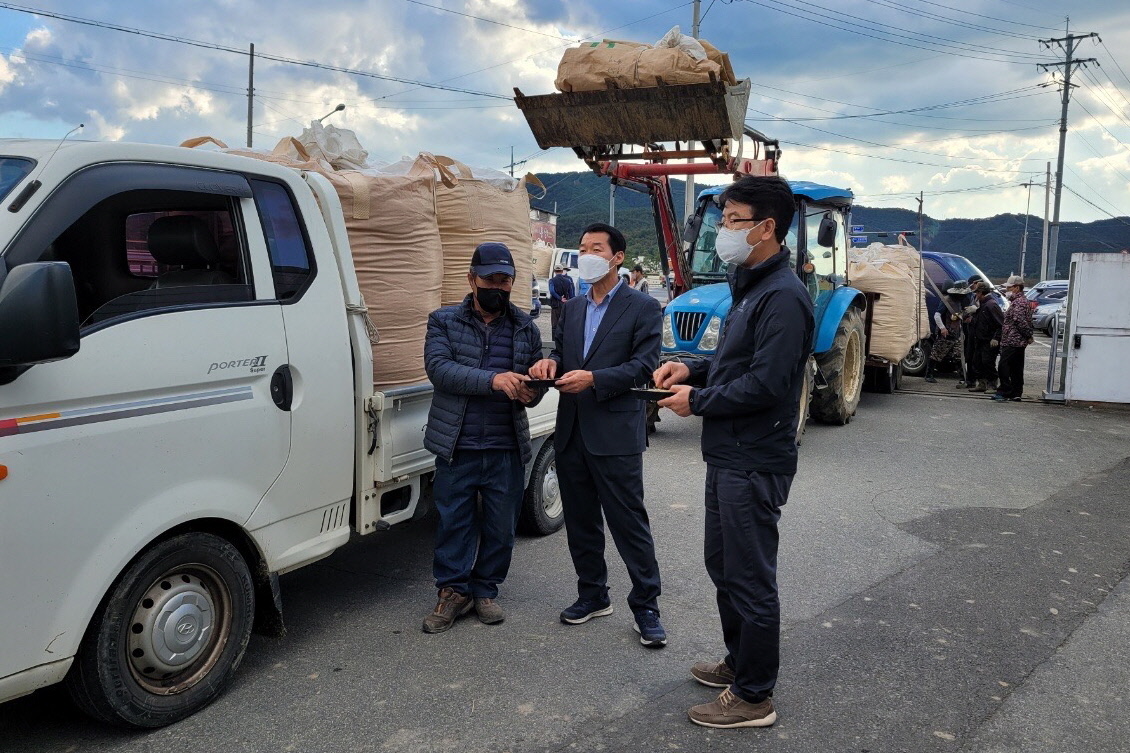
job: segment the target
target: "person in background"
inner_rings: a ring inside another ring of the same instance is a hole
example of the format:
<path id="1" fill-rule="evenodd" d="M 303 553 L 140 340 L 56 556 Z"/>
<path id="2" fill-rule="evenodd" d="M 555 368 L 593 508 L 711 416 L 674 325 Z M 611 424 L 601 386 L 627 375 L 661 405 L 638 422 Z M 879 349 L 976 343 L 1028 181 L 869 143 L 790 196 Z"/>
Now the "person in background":
<path id="1" fill-rule="evenodd" d="M 973 292 L 973 286 L 983 278 L 976 274 L 969 277 L 965 284 L 969 291 L 964 297 L 964 305 L 961 311 L 961 319 L 963 342 L 963 377 L 955 386 L 959 389 L 966 389 L 974 387 L 976 382 L 976 365 L 974 359 L 974 347 L 975 343 L 972 328 L 973 318 L 977 310 L 976 298 Z"/>
<path id="2" fill-rule="evenodd" d="M 554 267 L 554 275 L 549 282 L 549 304 L 551 308 L 551 332 L 556 333 L 560 319 L 562 308 L 565 302 L 575 297 L 575 289 L 573 281 L 566 273 L 565 269 L 561 264 Z"/>
<path id="3" fill-rule="evenodd" d="M 992 287 L 987 281 L 980 280 L 972 287 L 977 300 L 977 309 L 972 318 L 971 327 L 974 341 L 973 356 L 977 380 L 968 389 L 972 392 L 985 392 L 989 390 L 996 390 L 998 377 L 996 361 L 999 350 L 1003 317 L 1003 312 L 991 294 Z"/>
<path id="4" fill-rule="evenodd" d="M 577 577 L 578 599 L 559 614 L 563 624 L 578 625 L 613 612 L 607 584 L 605 524 L 633 582 L 627 599 L 642 646 L 660 649 L 668 640 L 658 612 L 661 581 L 644 495 L 642 458 L 646 445 L 646 417 L 644 403 L 628 392 L 632 387 L 647 384 L 660 361 L 661 317 L 659 301 L 628 286 L 617 272 L 625 257 L 626 242 L 620 230 L 604 223 L 593 223 L 581 233 L 578 269 L 581 279 L 592 285 L 587 293 L 566 303 L 551 355 L 530 368 L 531 378 L 555 379 L 560 395 L 554 439 L 568 544 Z"/>
<path id="5" fill-rule="evenodd" d="M 649 285 L 642 266 L 637 265 L 632 269 L 631 276 L 631 286 L 638 291 L 645 293 L 649 293 Z"/>
<path id="6" fill-rule="evenodd" d="M 943 287 L 946 297 L 935 313 L 933 319 L 935 330 L 934 342 L 927 363 L 925 382 L 936 384 L 937 380 L 934 375 L 939 365 L 955 354 L 962 360 L 963 337 L 962 332 L 962 311 L 965 298 L 971 291 L 965 286 L 957 287 L 948 282 Z M 962 365 L 964 378 L 964 362 Z"/>
<path id="7" fill-rule="evenodd" d="M 722 661 L 697 663 L 689 670 L 693 678 L 705 686 L 724 689 L 714 701 L 688 709 L 691 722 L 713 728 L 767 727 L 777 720 L 773 697 L 780 664 L 780 602 L 777 583 L 779 521 L 797 469 L 796 430 L 800 396 L 814 336 L 814 309 L 807 289 L 792 270 L 789 249 L 783 244 L 795 213 L 793 193 L 785 180 L 774 177 L 745 177 L 730 185 L 719 198 L 724 207 L 715 246 L 720 260 L 734 266 L 729 279 L 733 300 L 715 353 L 710 358 L 665 362 L 653 375 L 657 388 L 670 388 L 674 394 L 658 403 L 681 416 L 702 415 L 701 453 L 706 462 L 704 556 L 707 571 L 714 585 L 726 655 Z"/>
<path id="8" fill-rule="evenodd" d="M 999 368 L 1000 387 L 991 398 L 996 401 L 1021 401 L 1023 394 L 1023 378 L 1025 354 L 1026 347 L 1033 342 L 1032 307 L 1024 297 L 1024 289 L 1023 278 L 1017 275 L 1011 275 L 1005 283 L 1007 297 L 1012 303 L 1004 313 L 1002 329 Z"/>
<path id="9" fill-rule="evenodd" d="M 439 595 L 434 611 L 423 620 L 423 632 L 436 633 L 448 630 L 459 616 L 473 609 L 484 624 L 502 623 L 505 614 L 495 599 L 510 566 L 524 485 L 524 469 L 532 454 L 526 407 L 535 404 L 542 393 L 527 388 L 524 376 L 541 355 L 541 337 L 531 318 L 509 301 L 515 273 L 512 255 L 503 243 L 482 243 L 474 250 L 468 280 L 471 291 L 461 304 L 440 308 L 429 315 L 424 351 L 425 369 L 435 389 L 424 436 L 424 447 L 436 455 L 433 496 L 439 520 L 435 532 L 433 571 Z"/>

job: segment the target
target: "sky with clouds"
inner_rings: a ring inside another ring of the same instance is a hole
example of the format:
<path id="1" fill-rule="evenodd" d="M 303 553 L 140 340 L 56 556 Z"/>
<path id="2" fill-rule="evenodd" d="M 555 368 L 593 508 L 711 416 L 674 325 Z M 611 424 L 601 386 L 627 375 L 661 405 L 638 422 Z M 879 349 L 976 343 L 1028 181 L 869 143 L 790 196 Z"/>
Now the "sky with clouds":
<path id="1" fill-rule="evenodd" d="M 372 73 L 368 76 L 255 58 L 254 146 L 269 147 L 344 102 L 347 108 L 325 121 L 354 130 L 375 160 L 393 161 L 422 150 L 452 155 L 469 164 L 505 169 L 513 153 L 522 170 L 553 173 L 583 167 L 568 149 L 539 150 L 519 111 L 508 98 L 517 86 L 526 94 L 550 93 L 563 49 L 578 41 L 611 38 L 652 43 L 677 23 L 689 34 L 693 3 L 670 0 L 328 0 L 322 2 L 202 0 L 189 4 L 164 0 L 0 0 L 0 136 L 59 138 L 80 122 L 83 139 L 176 143 L 193 136 L 213 135 L 234 146 L 245 141 L 249 43 L 261 54 Z M 1042 183 L 1046 161 L 1055 169 L 1060 105 L 1058 82 L 1036 65 L 1063 61 L 1061 48 L 1045 49 L 1038 40 L 1065 37 L 1065 8 L 1069 8 L 1071 33 L 1101 35 L 1079 42 L 1076 56 L 1098 61 L 1076 70 L 1067 139 L 1061 219 L 1086 221 L 1130 214 L 1130 3 L 1123 0 L 743 0 L 702 0 L 701 36 L 730 54 L 738 76 L 753 79 L 747 123 L 782 142 L 782 172 L 789 177 L 851 187 L 864 205 L 915 208 L 917 191 L 925 192 L 926 212 L 935 217 L 977 217 L 1024 212 L 1030 195 L 1022 182 Z M 1042 214 L 1043 188 L 1031 189 L 1031 212 Z"/>

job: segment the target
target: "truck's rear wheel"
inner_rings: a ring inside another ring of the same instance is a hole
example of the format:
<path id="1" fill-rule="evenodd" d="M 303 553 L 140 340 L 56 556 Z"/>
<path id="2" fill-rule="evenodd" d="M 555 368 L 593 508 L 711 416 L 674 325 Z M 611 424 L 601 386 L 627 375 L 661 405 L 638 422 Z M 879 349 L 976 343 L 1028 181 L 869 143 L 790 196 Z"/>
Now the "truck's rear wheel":
<path id="1" fill-rule="evenodd" d="M 143 728 L 163 727 L 193 714 L 216 698 L 230 681 L 246 650 L 254 616 L 254 589 L 250 571 L 241 553 L 226 540 L 206 533 L 188 533 L 166 540 L 141 555 L 119 578 L 100 607 L 81 644 L 79 654 L 67 678 L 68 691 L 79 706 L 94 718 L 119 726 Z"/>
<path id="2" fill-rule="evenodd" d="M 817 365 L 827 384 L 813 391 L 810 407 L 811 416 L 821 422 L 836 425 L 848 424 L 857 409 L 863 385 L 866 338 L 862 314 L 857 308 L 850 308 L 845 314 L 839 325 L 831 349 L 816 356 Z"/>
<path id="3" fill-rule="evenodd" d="M 555 453 L 552 437 L 542 445 L 535 460 L 519 519 L 519 529 L 526 533 L 537 535 L 549 535 L 560 529 L 564 523 L 562 499 L 555 463 Z"/>
<path id="4" fill-rule="evenodd" d="M 902 360 L 901 363 L 902 374 L 908 376 L 919 376 L 925 373 L 928 359 L 928 340 L 923 340 L 916 343 Z"/>

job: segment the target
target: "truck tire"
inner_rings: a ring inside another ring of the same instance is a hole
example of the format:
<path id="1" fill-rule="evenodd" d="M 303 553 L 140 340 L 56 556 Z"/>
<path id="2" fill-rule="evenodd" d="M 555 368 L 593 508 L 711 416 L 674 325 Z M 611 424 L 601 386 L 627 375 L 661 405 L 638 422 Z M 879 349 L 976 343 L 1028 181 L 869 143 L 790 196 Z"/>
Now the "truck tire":
<path id="1" fill-rule="evenodd" d="M 162 541 L 140 555 L 116 581 L 92 620 L 65 683 L 76 705 L 95 719 L 117 726 L 143 729 L 161 727 L 186 718 L 214 700 L 229 684 L 248 646 L 255 608 L 254 586 L 248 565 L 237 548 L 218 536 L 194 531 Z"/>
<path id="2" fill-rule="evenodd" d="M 901 387 L 902 369 L 901 363 L 884 366 L 865 367 L 865 387 L 868 391 L 883 394 L 892 394 Z"/>
<path id="3" fill-rule="evenodd" d="M 928 352 L 925 345 L 929 341 L 923 340 L 914 345 L 910 351 L 900 364 L 902 368 L 902 374 L 915 377 L 920 376 L 925 373 L 927 365 L 928 356 Z"/>
<path id="4" fill-rule="evenodd" d="M 526 490 L 519 519 L 519 529 L 524 533 L 544 536 L 554 533 L 562 527 L 564 522 L 562 499 L 555 464 L 555 452 L 552 438 L 544 443 L 535 460 L 528 486 Z"/>
<path id="5" fill-rule="evenodd" d="M 831 349 L 816 356 L 817 365 L 827 384 L 813 392 L 810 405 L 811 416 L 821 422 L 836 425 L 844 425 L 850 422 L 858 405 L 863 385 L 866 338 L 862 315 L 858 308 L 850 308 L 845 314 L 839 325 Z"/>
<path id="6" fill-rule="evenodd" d="M 806 365 L 804 373 L 804 379 L 798 409 L 798 419 L 795 440 L 797 447 L 801 445 L 807 422 L 814 384 L 815 363 L 814 358 L 810 356 Z"/>

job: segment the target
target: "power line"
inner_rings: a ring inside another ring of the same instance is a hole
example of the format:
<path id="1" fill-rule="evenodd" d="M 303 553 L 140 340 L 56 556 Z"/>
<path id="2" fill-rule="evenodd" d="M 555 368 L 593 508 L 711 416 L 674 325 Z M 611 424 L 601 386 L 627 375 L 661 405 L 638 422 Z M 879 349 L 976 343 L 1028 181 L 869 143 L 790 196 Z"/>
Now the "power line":
<path id="1" fill-rule="evenodd" d="M 975 30 L 1008 36 L 1029 41 L 1034 41 L 1033 37 L 1025 34 L 1012 31 L 992 28 L 968 22 L 950 18 L 945 16 L 924 11 L 909 8 L 892 0 L 866 0 L 868 2 L 903 12 L 916 17 L 923 17 Z"/>
<path id="2" fill-rule="evenodd" d="M 1068 186 L 1064 185 L 1063 187 L 1078 198 L 1097 210 L 1107 215 L 1113 219 L 1121 223 L 1130 227 L 1130 222 L 1125 221 L 1122 217 L 1114 215 L 1090 201 Z"/>
<path id="3" fill-rule="evenodd" d="M 841 114 L 825 117 L 815 117 L 795 118 L 796 121 L 819 121 L 860 119 L 881 116 L 916 113 L 1010 100 L 1043 94 L 1043 91 L 1033 91 L 1027 95 L 1018 93 L 1041 88 L 1032 86 L 952 102 L 898 110 L 881 110 L 874 113 L 850 114 Z M 957 118 L 933 115 L 928 117 L 967 121 L 1004 122 L 1033 122 L 1046 120 L 1041 118 L 1013 119 L 995 119 Z M 865 107 L 848 103 L 836 102 L 848 106 Z M 799 103 L 777 100 L 801 106 L 808 106 Z M 764 88 L 774 89 L 775 87 L 765 86 Z M 1015 94 L 1019 96 L 1005 96 Z M 835 100 L 824 100 L 835 102 Z M 811 108 L 819 110 L 822 108 Z"/>
<path id="4" fill-rule="evenodd" d="M 977 170 L 982 172 L 1003 173 L 1016 173 L 1016 170 L 997 169 L 968 165 L 948 165 L 909 160 L 864 153 L 853 152 L 794 141 L 788 143 L 802 147 L 843 154 L 850 156 L 924 166 L 942 168 L 952 170 Z"/>
<path id="5" fill-rule="evenodd" d="M 879 29 L 872 29 L 876 34 L 867 33 L 857 28 L 831 20 L 840 16 L 861 18 L 810 3 L 811 7 L 816 7 L 829 13 L 829 17 L 820 16 L 804 7 L 786 5 L 780 0 L 775 5 L 757 0 L 744 0 L 749 3 L 838 30 L 848 32 L 887 43 L 935 52 L 947 48 L 961 52 L 967 57 L 989 61 L 1016 64 L 1030 64 L 1033 60 L 1045 59 L 1038 55 L 1006 50 L 994 57 L 985 57 L 986 54 L 993 54 L 996 50 L 980 45 L 971 45 L 935 37 L 944 40 L 941 44 L 924 39 L 918 41 L 922 44 L 913 44 L 905 40 L 906 35 L 924 36 L 908 30 L 888 26 L 896 31 L 890 32 Z M 975 48 L 981 48 L 989 51 L 979 55 L 971 53 L 979 51 Z M 873 26 L 877 25 L 886 26 L 862 19 Z M 930 47 L 921 46 L 928 43 Z M 790 8 L 792 12 L 783 8 Z M 875 36 L 881 34 L 886 36 Z"/>
<path id="6" fill-rule="evenodd" d="M 196 47 L 246 56 L 250 54 L 248 50 L 156 32 L 133 28 L 74 16 L 21 6 L 6 2 L 0 2 L 0 8 L 52 18 L 73 23 L 91 26 Z M 455 92 L 478 96 L 508 100 L 509 96 L 419 81 L 311 61 L 288 58 L 283 56 L 257 52 L 254 57 L 275 62 L 313 68 L 397 83 L 411 85 L 417 88 L 424 88 Z"/>
<path id="7" fill-rule="evenodd" d="M 962 13 L 973 16 L 990 20 L 1033 28 L 1043 30 L 1051 30 L 1058 31 L 1058 28 L 1052 27 L 1041 26 L 980 14 L 970 11 L 945 5 L 927 0 L 919 0 L 917 1 L 927 5 L 944 8 L 944 9 Z M 1022 7 L 1027 7 L 1014 3 L 1009 3 Z"/>
<path id="8" fill-rule="evenodd" d="M 405 0 L 405 2 L 432 9 L 458 15 L 463 17 L 488 23 L 528 33 L 566 41 L 572 44 L 579 40 L 547 33 L 498 21 L 477 16 L 459 11 L 425 3 L 420 0 Z"/>
<path id="9" fill-rule="evenodd" d="M 1081 184 L 1091 191 L 1093 195 L 1097 197 L 1109 206 L 1118 211 L 1117 207 L 1103 196 L 1102 193 L 1091 185 L 1070 166 L 1066 167 L 1078 180 Z"/>

